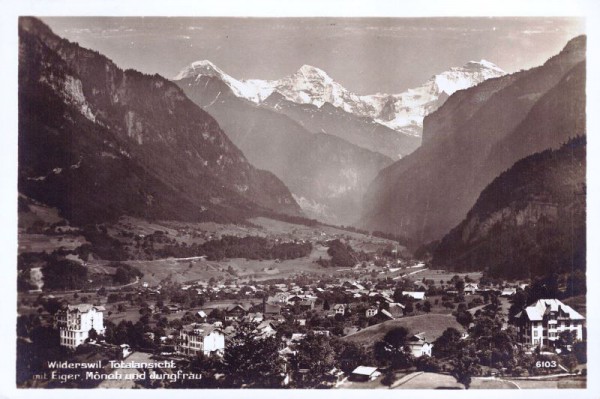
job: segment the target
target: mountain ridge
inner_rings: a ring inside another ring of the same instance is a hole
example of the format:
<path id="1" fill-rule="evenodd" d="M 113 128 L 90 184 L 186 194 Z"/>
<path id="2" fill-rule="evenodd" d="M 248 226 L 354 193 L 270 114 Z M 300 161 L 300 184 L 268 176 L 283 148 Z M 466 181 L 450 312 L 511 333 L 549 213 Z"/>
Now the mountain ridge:
<path id="1" fill-rule="evenodd" d="M 19 21 L 19 191 L 57 207 L 74 219 L 85 222 L 126 213 L 149 217 L 240 220 L 250 214 L 278 212 L 299 216 L 301 211 L 288 189 L 272 174 L 254 168 L 223 132 L 214 119 L 190 101 L 179 87 L 158 75 L 145 75 L 133 70 L 122 70 L 106 57 L 95 51 L 86 49 L 57 36 L 42 22 L 34 18 L 22 17 Z"/>
<path id="2" fill-rule="evenodd" d="M 300 123 L 283 113 L 269 107 L 263 107 L 238 98 L 229 86 L 218 76 L 201 76 L 181 79 L 177 82 L 187 95 L 191 99 L 218 120 L 234 143 L 242 149 L 251 163 L 276 175 L 288 186 L 303 210 L 310 217 L 333 223 L 349 225 L 356 220 L 356 215 L 360 210 L 360 201 L 369 183 L 379 170 L 391 163 L 392 159 L 354 144 L 335 135 L 311 132 Z"/>
<path id="3" fill-rule="evenodd" d="M 413 153 L 382 170 L 372 184 L 365 199 L 366 206 L 358 226 L 365 229 L 385 231 L 389 233 L 413 236 L 417 241 L 424 242 L 438 239 L 463 219 L 483 188 L 504 170 L 523 157 L 542 150 L 533 139 L 520 142 L 515 150 L 513 145 L 503 146 L 508 150 L 501 160 L 496 162 L 491 152 L 502 146 L 503 140 L 509 141 L 512 133 L 527 117 L 531 109 L 547 94 L 553 98 L 547 101 L 555 106 L 545 110 L 546 117 L 555 120 L 571 121 L 573 129 L 540 131 L 537 137 L 545 137 L 544 145 L 557 146 L 574 136 L 584 134 L 581 118 L 585 118 L 585 103 L 579 100 L 585 99 L 585 77 L 581 76 L 566 83 L 574 87 L 566 91 L 568 99 L 553 88 L 581 62 L 585 62 L 585 37 L 581 36 L 569 41 L 562 51 L 538 67 L 486 81 L 474 87 L 454 93 L 441 108 L 426 117 L 423 145 Z M 580 68 L 579 75 L 585 71 Z"/>
<path id="4" fill-rule="evenodd" d="M 586 162 L 586 144 L 584 136 L 578 136 L 556 149 L 549 149 L 523 158 L 492 181 L 483 191 L 463 221 L 445 235 L 433 252 L 432 262 L 435 266 L 460 271 L 480 270 L 483 265 L 487 274 L 494 277 L 517 278 L 527 278 L 555 273 L 571 273 L 575 270 L 585 271 L 586 235 L 586 184 L 585 180 Z"/>
<path id="5" fill-rule="evenodd" d="M 313 105 L 320 109 L 326 103 L 358 117 L 367 117 L 378 123 L 399 133 L 420 137 L 422 127 L 423 117 L 440 106 L 445 98 L 455 92 L 472 86 L 490 78 L 501 76 L 506 73 L 489 61 L 470 61 L 462 67 L 453 67 L 448 70 L 433 76 L 422 85 L 399 94 L 378 93 L 369 95 L 359 95 L 348 90 L 334 80 L 322 69 L 309 65 L 302 65 L 295 73 L 276 80 L 262 80 L 258 79 L 236 80 L 208 60 L 200 60 L 192 63 L 184 68 L 174 77 L 175 81 L 206 76 L 217 76 L 228 84 L 236 96 L 260 104 L 276 93 L 292 103 L 304 105 Z"/>

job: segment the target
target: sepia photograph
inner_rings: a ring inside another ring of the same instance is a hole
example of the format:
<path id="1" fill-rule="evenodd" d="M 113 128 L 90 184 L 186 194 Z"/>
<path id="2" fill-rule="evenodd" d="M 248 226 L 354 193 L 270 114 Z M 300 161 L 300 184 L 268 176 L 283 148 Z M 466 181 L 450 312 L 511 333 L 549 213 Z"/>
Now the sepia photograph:
<path id="1" fill-rule="evenodd" d="M 16 251 L 9 263 L 15 280 L 6 323 L 17 333 L 6 345 L 16 355 L 10 384 L 21 394 L 47 389 L 164 389 L 305 390 L 360 390 L 368 396 L 391 390 L 546 390 L 588 393 L 588 361 L 595 338 L 588 331 L 588 262 L 587 134 L 590 92 L 587 71 L 589 21 L 575 8 L 573 13 L 524 15 L 371 15 L 257 15 L 178 13 L 124 15 L 20 12 L 14 17 L 16 126 L 14 210 Z"/>

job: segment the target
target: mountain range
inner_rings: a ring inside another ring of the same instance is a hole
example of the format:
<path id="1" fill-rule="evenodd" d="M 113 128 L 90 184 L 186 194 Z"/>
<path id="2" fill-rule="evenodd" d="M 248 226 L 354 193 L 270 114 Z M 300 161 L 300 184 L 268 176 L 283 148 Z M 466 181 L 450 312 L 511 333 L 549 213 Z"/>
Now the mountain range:
<path id="1" fill-rule="evenodd" d="M 277 80 L 261 80 L 257 79 L 237 80 L 207 60 L 192 62 L 173 79 L 192 86 L 195 78 L 214 77 L 224 82 L 235 96 L 286 114 L 314 133 L 320 132 L 339 136 L 354 144 L 396 159 L 409 154 L 419 146 L 422 129 L 422 123 L 424 116 L 434 111 L 454 92 L 473 86 L 487 79 L 504 75 L 504 71 L 492 63 L 484 60 L 478 62 L 472 61 L 461 67 L 455 67 L 432 77 L 422 85 L 399 94 L 387 94 L 359 95 L 350 91 L 337 82 L 324 71 L 314 66 L 303 65 L 295 73 Z"/>
<path id="2" fill-rule="evenodd" d="M 483 189 L 495 178 L 522 158 L 550 148 L 556 149 L 573 137 L 585 135 L 585 60 L 586 38 L 581 36 L 570 41 L 561 52 L 539 67 L 487 80 L 474 87 L 454 93 L 438 110 L 424 118 L 423 145 L 413 153 L 382 170 L 367 191 L 364 210 L 358 227 L 409 236 L 422 243 L 439 239 L 463 220 Z"/>
<path id="3" fill-rule="evenodd" d="M 392 159 L 382 154 L 365 149 L 336 136 L 323 133 L 312 133 L 299 123 L 286 115 L 237 97 L 228 85 L 219 76 L 200 76 L 176 81 L 190 99 L 213 116 L 231 139 L 244 153 L 252 164 L 275 174 L 287 185 L 307 216 L 331 223 L 348 225 L 355 222 L 362 206 L 361 201 L 367 187 L 380 170 L 392 163 Z"/>
<path id="4" fill-rule="evenodd" d="M 487 78 L 503 74 L 499 68 L 488 62 L 470 63 L 461 68 L 455 68 L 433 77 L 420 87 L 395 96 L 379 94 L 371 96 L 359 96 L 350 92 L 318 68 L 305 65 L 292 75 L 273 81 L 235 79 L 209 61 L 197 61 L 184 68 L 174 80 L 194 102 L 216 118 L 232 140 L 244 153 L 253 165 L 274 173 L 288 186 L 305 213 L 310 217 L 336 224 L 355 224 L 362 207 L 362 199 L 370 183 L 381 169 L 418 148 L 421 122 L 424 115 L 438 106 L 457 90 L 477 83 Z M 399 116 L 412 118 L 399 129 Z M 396 123 L 398 130 L 394 130 L 385 124 Z"/>
<path id="5" fill-rule="evenodd" d="M 21 18 L 19 22 L 19 192 L 58 209 L 73 222 L 86 223 L 110 220 L 124 214 L 148 218 L 199 220 L 240 221 L 252 215 L 279 213 L 301 217 L 302 212 L 286 186 L 273 174 L 255 168 L 231 141 L 212 117 L 188 99 L 177 85 L 158 75 L 145 75 L 133 70 L 122 70 L 106 57 L 56 36 L 45 24 L 35 18 Z"/>

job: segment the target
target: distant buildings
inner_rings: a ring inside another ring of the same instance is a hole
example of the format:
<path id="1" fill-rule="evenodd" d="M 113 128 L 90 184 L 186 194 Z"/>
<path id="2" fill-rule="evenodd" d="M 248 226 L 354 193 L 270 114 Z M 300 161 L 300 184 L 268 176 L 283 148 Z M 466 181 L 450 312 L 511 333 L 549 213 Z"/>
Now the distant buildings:
<path id="1" fill-rule="evenodd" d="M 518 327 L 519 337 L 522 343 L 529 346 L 538 347 L 553 345 L 563 331 L 571 331 L 575 333 L 575 340 L 583 340 L 583 325 L 585 318 L 569 306 L 556 299 L 540 299 L 534 304 L 528 307 L 516 315 L 516 323 Z"/>
<path id="2" fill-rule="evenodd" d="M 57 327 L 60 334 L 60 345 L 71 348 L 75 348 L 85 342 L 89 337 L 90 332 L 92 329 L 98 334 L 104 334 L 105 330 L 103 322 L 103 311 L 106 309 L 102 306 L 97 306 L 89 304 L 80 304 L 78 305 L 68 305 L 66 309 L 58 311 L 55 318 Z"/>

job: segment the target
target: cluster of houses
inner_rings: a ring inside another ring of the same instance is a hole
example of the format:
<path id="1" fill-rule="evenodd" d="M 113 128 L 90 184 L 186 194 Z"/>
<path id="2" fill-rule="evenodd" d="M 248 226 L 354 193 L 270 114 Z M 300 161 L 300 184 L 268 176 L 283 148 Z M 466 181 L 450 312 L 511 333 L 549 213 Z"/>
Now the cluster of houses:
<path id="1" fill-rule="evenodd" d="M 301 286 L 293 283 L 264 285 L 259 283 L 242 286 L 217 284 L 211 287 L 199 284 L 191 284 L 181 288 L 185 290 L 196 290 L 200 293 L 217 290 L 255 294 L 260 291 L 269 292 L 259 304 L 253 305 L 243 300 L 218 308 L 219 318 L 214 317 L 214 308 L 207 307 L 195 312 L 195 322 L 180 327 L 166 338 L 172 343 L 175 353 L 180 356 L 223 356 L 240 323 L 253 322 L 256 339 L 275 336 L 280 325 L 286 321 L 286 316 L 293 309 L 297 325 L 306 326 L 305 312 L 315 310 L 322 316 L 341 320 L 351 314 L 355 316 L 358 312 L 373 324 L 405 317 L 405 305 L 394 301 L 394 285 L 379 284 L 375 287 L 370 284 L 351 280 L 338 280 L 324 284 Z M 520 341 L 526 348 L 552 346 L 563 331 L 572 331 L 576 340 L 583 340 L 585 318 L 571 307 L 556 299 L 542 299 L 521 311 L 515 318 Z M 60 332 L 60 344 L 74 349 L 90 338 L 92 329 L 98 334 L 104 334 L 103 314 L 105 307 L 88 304 L 68 305 L 56 314 L 55 323 Z M 432 356 L 433 341 L 437 338 L 427 331 L 413 332 L 407 343 L 414 357 Z M 302 329 L 281 340 L 280 355 L 286 357 L 294 355 L 297 347 L 310 329 Z M 427 300 L 427 285 L 419 286 L 423 282 L 415 282 L 415 291 L 402 291 L 403 295 L 410 297 L 415 301 Z M 462 295 L 482 294 L 493 289 L 480 287 L 474 282 L 465 283 Z M 327 295 L 334 292 L 352 300 L 341 303 L 325 303 L 324 298 L 343 297 Z M 510 297 L 517 292 L 517 287 L 494 291 L 499 295 Z M 357 377 L 367 375 L 371 379 L 376 373 L 372 370 L 360 369 Z M 358 331 L 359 327 L 344 326 L 344 335 Z M 330 335 L 330 330 L 314 328 L 312 333 Z M 148 292 L 159 292 L 161 287 L 143 287 Z M 452 295 L 454 289 L 447 289 L 446 294 Z"/>

